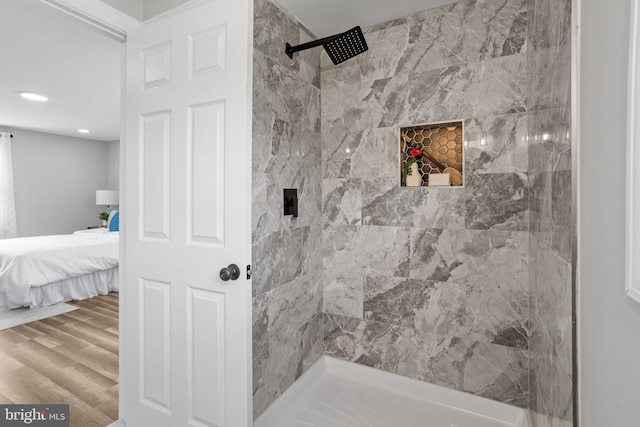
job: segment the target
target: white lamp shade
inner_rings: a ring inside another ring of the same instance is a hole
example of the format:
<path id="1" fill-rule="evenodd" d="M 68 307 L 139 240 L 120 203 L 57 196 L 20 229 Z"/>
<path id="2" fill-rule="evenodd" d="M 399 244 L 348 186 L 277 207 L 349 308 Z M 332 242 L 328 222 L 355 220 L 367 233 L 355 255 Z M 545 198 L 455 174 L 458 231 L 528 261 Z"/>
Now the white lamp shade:
<path id="1" fill-rule="evenodd" d="M 96 190 L 96 205 L 119 205 L 119 192 L 112 190 Z"/>

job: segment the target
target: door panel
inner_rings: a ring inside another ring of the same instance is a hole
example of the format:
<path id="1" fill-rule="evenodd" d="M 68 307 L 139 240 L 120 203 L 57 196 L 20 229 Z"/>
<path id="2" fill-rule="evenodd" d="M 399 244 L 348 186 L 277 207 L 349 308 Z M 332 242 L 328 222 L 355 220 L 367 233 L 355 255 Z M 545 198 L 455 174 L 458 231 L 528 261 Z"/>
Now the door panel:
<path id="1" fill-rule="evenodd" d="M 142 223 L 141 231 L 143 239 L 152 239 L 168 241 L 170 237 L 169 231 L 170 219 L 170 183 L 171 179 L 170 162 L 171 130 L 171 111 L 163 111 L 163 112 L 147 114 L 141 117 L 140 121 L 141 135 L 141 151 L 139 168 L 141 172 L 140 204 Z"/>
<path id="2" fill-rule="evenodd" d="M 195 289 L 191 289 L 189 301 L 191 314 L 188 338 L 189 359 L 188 364 L 189 394 L 191 392 L 189 417 L 192 425 L 201 425 L 214 426 L 223 425 L 225 408 L 225 356 L 224 352 L 225 332 L 225 298 L 223 294 Z"/>
<path id="3" fill-rule="evenodd" d="M 233 262 L 243 268 L 250 263 L 251 245 L 250 193 L 251 97 L 251 30 L 252 2 L 243 0 L 197 0 L 171 13 L 142 24 L 141 28 L 129 33 L 127 45 L 126 140 L 123 230 L 124 240 L 123 327 L 123 381 L 121 395 L 121 418 L 131 427 L 217 426 L 238 427 L 251 425 L 251 285 L 244 272 L 238 280 L 225 282 L 220 279 L 219 270 Z"/>
<path id="4" fill-rule="evenodd" d="M 170 307 L 171 293 L 171 284 L 163 282 L 141 279 L 141 328 L 140 332 L 141 342 L 141 363 L 146 369 L 139 371 L 143 400 L 147 405 L 169 415 L 171 405 L 170 398 L 171 382 L 170 378 L 171 366 L 171 336 L 170 332 L 171 316 Z"/>
<path id="5" fill-rule="evenodd" d="M 225 118 L 225 102 L 214 102 L 194 106 L 189 108 L 190 128 L 190 134 L 188 150 L 187 169 L 192 172 L 188 177 L 188 193 L 187 208 L 189 236 L 187 242 L 222 246 L 224 241 L 224 156 L 225 134 L 224 122 Z"/>

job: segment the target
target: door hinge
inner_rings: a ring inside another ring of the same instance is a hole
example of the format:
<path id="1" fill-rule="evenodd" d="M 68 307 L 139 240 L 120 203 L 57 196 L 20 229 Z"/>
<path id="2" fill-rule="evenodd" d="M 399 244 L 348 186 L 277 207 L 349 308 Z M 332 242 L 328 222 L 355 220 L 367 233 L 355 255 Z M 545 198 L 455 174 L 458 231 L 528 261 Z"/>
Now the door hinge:
<path id="1" fill-rule="evenodd" d="M 247 265 L 246 269 L 247 275 L 246 273 L 247 280 L 250 280 L 252 275 L 251 265 Z"/>

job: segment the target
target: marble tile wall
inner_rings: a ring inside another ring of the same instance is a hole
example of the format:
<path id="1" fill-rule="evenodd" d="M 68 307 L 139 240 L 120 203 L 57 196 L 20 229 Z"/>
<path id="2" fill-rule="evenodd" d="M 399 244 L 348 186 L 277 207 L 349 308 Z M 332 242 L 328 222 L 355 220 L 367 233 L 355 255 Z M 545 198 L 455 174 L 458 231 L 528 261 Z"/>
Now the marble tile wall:
<path id="1" fill-rule="evenodd" d="M 529 194 L 531 231 L 530 238 L 530 280 L 531 310 L 530 375 L 532 424 L 537 427 L 568 427 L 573 425 L 572 350 L 572 228 L 571 134 L 571 0 L 529 0 L 530 19 L 528 32 L 530 44 L 528 59 L 530 73 L 528 106 L 529 112 L 529 174 L 530 190 Z"/>
<path id="2" fill-rule="evenodd" d="M 312 38 L 299 23 L 269 0 L 255 0 L 253 192 L 254 296 L 254 412 L 257 417 L 323 353 L 531 409 L 535 426 L 571 426 L 571 243 L 570 54 L 569 0 L 467 0 L 365 29 L 370 51 L 335 67 L 319 49 L 302 52 L 292 61 L 281 53 L 283 40 L 295 44 Z M 465 127 L 465 188 L 399 188 L 399 126 L 462 119 Z M 282 188 L 299 188 L 300 218 L 282 217 Z"/>
<path id="3" fill-rule="evenodd" d="M 253 183 L 253 373 L 254 417 L 258 416 L 310 366 L 320 357 L 323 351 L 323 302 L 321 244 L 321 157 L 320 110 L 320 53 L 317 49 L 297 54 L 292 61 L 284 53 L 285 43 L 298 44 L 312 39 L 308 32 L 293 18 L 269 0 L 256 0 L 254 10 Z M 283 188 L 297 188 L 299 197 L 299 217 L 283 216 Z"/>
<path id="4" fill-rule="evenodd" d="M 364 30 L 370 51 L 336 67 L 323 55 L 321 59 L 322 179 L 322 229 L 324 344 L 326 354 L 520 406 L 529 406 L 529 315 L 530 185 L 527 137 L 528 127 L 527 101 L 530 4 L 525 0 L 465 0 Z M 398 128 L 402 126 L 463 119 L 465 130 L 465 188 L 400 188 Z"/>

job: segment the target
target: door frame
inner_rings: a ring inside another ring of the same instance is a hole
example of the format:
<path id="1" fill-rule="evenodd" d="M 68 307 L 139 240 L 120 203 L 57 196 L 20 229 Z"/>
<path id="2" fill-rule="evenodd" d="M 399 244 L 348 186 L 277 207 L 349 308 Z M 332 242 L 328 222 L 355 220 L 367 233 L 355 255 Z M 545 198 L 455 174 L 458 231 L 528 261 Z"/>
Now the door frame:
<path id="1" fill-rule="evenodd" d="M 40 2 L 57 9 L 96 28 L 108 36 L 122 43 L 121 54 L 121 107 L 120 141 L 125 141 L 126 129 L 125 113 L 126 101 L 126 42 L 128 32 L 138 29 L 144 23 L 104 3 L 100 0 L 40 0 Z M 129 382 L 123 380 L 123 364 L 124 356 L 127 350 L 121 334 L 119 334 L 119 353 L 118 357 L 119 369 L 119 382 L 120 386 L 118 407 L 121 407 L 123 392 L 121 387 Z M 159 18 L 167 14 L 177 13 L 214 0 L 191 0 L 151 19 L 146 22 Z M 125 246 L 125 239 L 120 238 L 119 243 L 120 258 L 119 275 L 119 282 L 124 284 L 126 266 L 124 262 Z M 121 191 L 126 188 L 125 170 L 126 160 L 126 150 L 120 149 L 120 174 L 119 179 Z M 119 330 L 123 329 L 127 322 L 123 310 L 119 310 Z M 126 423 L 120 418 L 107 427 L 125 427 Z M 252 377 L 251 362 L 251 356 L 247 368 L 250 387 Z M 247 113 L 251 118 L 251 108 L 247 108 Z M 251 103 L 251 90 L 249 96 L 248 102 Z M 247 168 L 250 176 L 252 168 Z M 247 75 L 252 76 L 251 68 Z M 251 404 L 247 409 L 251 413 Z M 252 60 L 247 63 L 252 67 Z M 248 325 L 252 325 L 251 318 Z M 125 205 L 123 211 L 127 212 Z M 248 316 L 252 315 L 250 310 Z M 247 161 L 251 161 L 250 157 Z"/>

